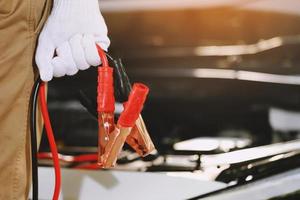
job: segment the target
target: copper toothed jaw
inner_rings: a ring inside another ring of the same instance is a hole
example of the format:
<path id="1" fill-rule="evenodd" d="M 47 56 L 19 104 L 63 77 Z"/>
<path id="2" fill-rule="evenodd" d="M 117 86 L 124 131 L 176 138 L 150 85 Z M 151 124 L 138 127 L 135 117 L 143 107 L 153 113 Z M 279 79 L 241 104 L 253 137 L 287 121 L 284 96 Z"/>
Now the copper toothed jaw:
<path id="1" fill-rule="evenodd" d="M 114 129 L 115 128 L 114 119 L 113 113 L 100 113 L 98 117 L 99 130 L 98 139 L 98 165 L 103 165 L 104 161 L 103 155 L 104 155 L 106 150 L 105 150 L 108 143 L 110 139 L 110 134 Z"/>
<path id="2" fill-rule="evenodd" d="M 154 150 L 154 146 L 145 127 L 144 123 L 140 115 L 139 118 L 136 122 L 135 128 L 127 127 L 129 128 L 124 127 L 120 127 L 116 126 L 114 131 L 110 132 L 108 141 L 105 143 L 105 147 L 101 157 L 101 168 L 111 168 L 115 166 L 117 159 L 118 155 L 121 151 L 122 147 L 123 147 L 125 142 L 127 142 L 140 156 L 144 157 L 149 154 Z"/>
<path id="3" fill-rule="evenodd" d="M 101 156 L 98 164 L 103 168 L 111 168 L 115 166 L 117 159 L 118 155 L 121 151 L 122 147 L 123 147 L 125 142 L 129 144 L 140 156 L 144 157 L 151 153 L 155 149 L 152 141 L 148 133 L 141 115 L 140 114 L 136 122 L 133 128 L 127 127 L 115 126 L 115 129 L 108 134 L 108 140 L 105 140 L 103 145 L 104 149 L 101 152 Z"/>
<path id="4" fill-rule="evenodd" d="M 105 154 L 103 155 L 104 161 L 102 167 L 105 168 L 111 168 L 115 166 L 118 156 L 121 151 L 123 147 L 127 137 L 129 134 L 131 130 L 131 127 L 128 128 L 124 127 L 116 127 L 114 131 L 110 134 L 110 138 L 105 150 Z"/>
<path id="5" fill-rule="evenodd" d="M 141 115 L 139 115 L 139 117 L 136 121 L 135 125 L 131 131 L 131 132 L 127 139 L 126 140 L 127 144 L 129 144 L 140 156 L 144 157 L 151 153 L 155 148 L 153 143 L 150 137 L 143 120 Z"/>
<path id="6" fill-rule="evenodd" d="M 117 140 L 118 135 L 119 137 L 120 131 L 117 127 L 116 127 L 114 131 L 110 133 L 109 138 L 109 140 L 105 148 L 105 151 L 103 155 L 102 156 L 103 161 L 102 166 L 102 168 L 109 168 L 113 167 L 113 164 L 115 160 L 117 160 L 118 153 L 114 153 L 117 151 L 113 151 L 113 147 L 117 146 L 115 145 L 120 145 L 119 141 L 118 143 Z M 120 146 L 119 147 L 120 149 Z"/>

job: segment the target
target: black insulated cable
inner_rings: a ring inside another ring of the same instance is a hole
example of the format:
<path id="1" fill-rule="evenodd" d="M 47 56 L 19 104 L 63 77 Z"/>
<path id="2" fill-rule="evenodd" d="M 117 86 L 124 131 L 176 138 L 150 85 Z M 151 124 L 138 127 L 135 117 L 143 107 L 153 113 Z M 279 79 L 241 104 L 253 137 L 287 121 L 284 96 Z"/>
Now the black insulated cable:
<path id="1" fill-rule="evenodd" d="M 36 112 L 39 88 L 41 81 L 39 77 L 34 83 L 31 95 L 30 114 L 30 122 L 31 142 L 31 148 L 32 176 L 32 200 L 38 200 L 38 166 L 37 155 L 38 151 L 37 144 L 36 122 Z"/>

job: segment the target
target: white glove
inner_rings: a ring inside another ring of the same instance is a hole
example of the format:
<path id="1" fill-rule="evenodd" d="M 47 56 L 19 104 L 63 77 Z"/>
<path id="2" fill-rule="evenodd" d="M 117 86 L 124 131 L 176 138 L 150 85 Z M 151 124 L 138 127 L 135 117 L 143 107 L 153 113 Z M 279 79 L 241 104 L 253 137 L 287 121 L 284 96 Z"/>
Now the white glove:
<path id="1" fill-rule="evenodd" d="M 109 47 L 110 41 L 107 35 L 107 28 L 103 18 L 99 9 L 98 0 L 54 0 L 53 9 L 39 37 L 36 55 L 36 63 L 39 69 L 40 74 L 42 81 L 50 81 L 53 77 L 60 77 L 66 75 L 74 75 L 80 70 L 84 70 L 92 66 L 97 66 L 101 64 L 101 62 L 96 49 L 96 43 L 100 45 L 102 49 L 106 50 Z"/>

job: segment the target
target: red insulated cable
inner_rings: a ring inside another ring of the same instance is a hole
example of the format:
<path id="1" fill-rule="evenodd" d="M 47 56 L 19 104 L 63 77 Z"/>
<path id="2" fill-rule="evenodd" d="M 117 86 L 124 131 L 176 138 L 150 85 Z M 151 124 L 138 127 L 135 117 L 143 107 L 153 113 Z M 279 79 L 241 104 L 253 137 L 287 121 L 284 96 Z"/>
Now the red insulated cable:
<path id="1" fill-rule="evenodd" d="M 43 81 L 40 86 L 39 95 L 39 97 L 41 109 L 42 114 L 45 125 L 46 132 L 50 147 L 51 153 L 52 153 L 54 169 L 55 171 L 55 186 L 53 195 L 52 200 L 58 200 L 60 192 L 61 182 L 61 172 L 59 162 L 57 147 L 56 145 L 54 136 L 49 116 L 46 100 L 45 89 L 45 84 Z"/>
<path id="2" fill-rule="evenodd" d="M 98 157 L 98 155 L 96 154 L 88 154 L 84 155 L 74 156 L 74 162 L 82 162 L 93 161 L 97 161 Z"/>
<path id="3" fill-rule="evenodd" d="M 97 43 L 96 45 L 97 49 L 100 59 L 102 63 L 102 67 L 108 67 L 109 65 L 108 66 L 108 61 L 105 53 L 102 49 Z"/>
<path id="4" fill-rule="evenodd" d="M 85 164 L 74 167 L 76 169 L 80 169 L 93 170 L 97 170 L 102 169 L 101 165 L 100 167 L 98 163 L 88 163 L 90 164 Z"/>
<path id="5" fill-rule="evenodd" d="M 58 153 L 58 157 L 60 161 L 72 163 L 75 162 L 84 162 L 97 161 L 98 157 L 98 155 L 96 154 L 85 154 L 74 156 L 59 154 Z M 42 152 L 38 154 L 38 158 L 41 159 L 53 159 L 52 153 Z"/>

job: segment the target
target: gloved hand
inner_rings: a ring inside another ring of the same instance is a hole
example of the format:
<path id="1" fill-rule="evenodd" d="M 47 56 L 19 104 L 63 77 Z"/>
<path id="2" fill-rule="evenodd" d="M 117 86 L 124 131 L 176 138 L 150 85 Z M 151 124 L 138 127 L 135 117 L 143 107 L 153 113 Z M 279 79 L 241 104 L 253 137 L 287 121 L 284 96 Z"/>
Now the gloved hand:
<path id="1" fill-rule="evenodd" d="M 66 75 L 74 75 L 80 70 L 84 70 L 92 66 L 97 66 L 101 64 L 95 44 L 99 44 L 104 51 L 109 47 L 110 41 L 107 35 L 107 28 L 103 18 L 99 9 L 98 0 L 54 0 L 53 9 L 39 37 L 36 55 L 36 63 L 39 69 L 40 74 L 42 81 L 50 81 L 53 77 L 60 77 Z"/>

